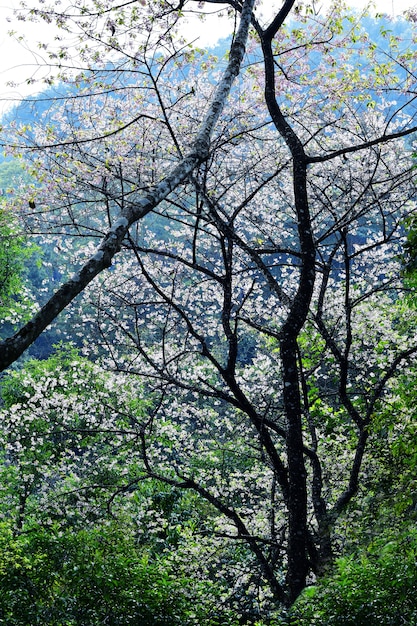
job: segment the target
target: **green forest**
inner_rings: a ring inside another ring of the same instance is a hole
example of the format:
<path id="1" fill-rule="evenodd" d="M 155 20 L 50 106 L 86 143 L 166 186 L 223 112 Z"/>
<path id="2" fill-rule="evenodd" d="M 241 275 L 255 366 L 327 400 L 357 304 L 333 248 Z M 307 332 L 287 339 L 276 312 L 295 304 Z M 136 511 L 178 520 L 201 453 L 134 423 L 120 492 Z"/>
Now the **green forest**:
<path id="1" fill-rule="evenodd" d="M 15 18 L 35 29 L 46 24 L 58 34 L 40 45 L 43 66 L 27 78 L 34 94 L 15 102 L 2 117 L 0 130 L 0 626 L 417 626 L 417 12 L 412 9 L 395 18 L 335 3 L 321 8 L 313 2 L 219 0 L 73 0 L 67 5 L 30 0 L 16 11 Z M 203 49 L 185 24 L 190 18 L 212 30 L 228 24 L 229 37 Z"/>

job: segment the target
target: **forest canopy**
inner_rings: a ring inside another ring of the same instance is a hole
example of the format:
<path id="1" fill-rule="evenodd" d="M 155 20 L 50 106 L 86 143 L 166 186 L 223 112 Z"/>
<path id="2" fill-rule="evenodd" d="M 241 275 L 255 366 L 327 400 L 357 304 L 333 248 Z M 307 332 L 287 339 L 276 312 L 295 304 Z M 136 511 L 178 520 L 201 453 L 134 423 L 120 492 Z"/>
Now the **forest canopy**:
<path id="1" fill-rule="evenodd" d="M 1 394 L 0 539 L 6 550 L 0 568 L 0 615 L 7 624 L 195 624 L 208 625 L 347 624 L 416 624 L 415 439 L 416 312 L 413 257 L 416 198 L 416 31 L 413 11 L 397 20 L 360 14 L 339 3 L 324 11 L 311 4 L 286 0 L 272 13 L 268 3 L 196 1 L 75 2 L 66 9 L 32 1 L 18 11 L 22 20 L 54 24 L 63 34 L 44 50 L 51 73 L 46 91 L 24 101 L 4 117 L 0 139 L 7 156 L 0 168 L 8 180 L 0 209 L 14 220 L 1 223 L 0 256 L 11 269 L 0 294 L 9 310 L 0 329 Z M 230 37 L 214 50 L 200 49 L 181 29 L 188 15 L 206 16 L 230 23 Z"/>

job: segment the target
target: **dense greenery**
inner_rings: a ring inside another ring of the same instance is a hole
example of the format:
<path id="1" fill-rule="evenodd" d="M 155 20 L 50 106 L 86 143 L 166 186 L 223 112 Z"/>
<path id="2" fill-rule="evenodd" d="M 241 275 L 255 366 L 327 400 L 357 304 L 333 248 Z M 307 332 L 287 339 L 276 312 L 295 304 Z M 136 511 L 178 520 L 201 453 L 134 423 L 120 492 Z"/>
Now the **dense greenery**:
<path id="1" fill-rule="evenodd" d="M 0 604 L 1 623 L 20 626 L 38 623 L 62 626 L 112 624 L 197 624 L 205 626 L 249 624 L 338 625 L 417 624 L 415 600 L 417 582 L 415 562 L 417 556 L 415 470 L 417 451 L 414 414 L 415 388 L 408 377 L 398 377 L 394 407 L 376 416 L 375 430 L 385 429 L 385 437 L 375 436 L 373 452 L 360 495 L 340 520 L 338 530 L 344 544 L 334 570 L 306 589 L 288 616 L 272 613 L 269 619 L 259 612 L 248 581 L 246 600 L 238 589 L 230 594 L 230 585 L 235 586 L 248 558 L 246 551 L 221 540 L 207 541 L 206 533 L 210 525 L 220 523 L 217 512 L 192 495 L 155 481 L 138 482 L 135 448 L 139 446 L 136 435 L 130 440 L 133 416 L 144 416 L 150 405 L 134 380 L 116 379 L 79 356 L 77 349 L 62 344 L 47 361 L 29 360 L 23 369 L 5 375 L 2 385 L 3 459 L 0 506 L 1 523 Z M 239 448 L 243 464 L 245 446 L 234 436 L 232 445 Z M 236 470 L 236 457 L 223 455 L 222 463 L 232 463 Z M 216 471 L 217 459 L 212 456 L 209 471 Z M 116 424 L 109 416 L 116 411 Z M 125 416 L 129 409 L 129 429 Z M 331 434 L 337 424 L 329 424 Z M 119 392 L 124 387 L 122 404 Z"/>
<path id="2" fill-rule="evenodd" d="M 410 527 L 407 533 L 400 534 L 387 531 L 376 539 L 368 546 L 346 557 L 338 559 L 334 574 L 320 580 L 319 584 L 306 590 L 293 609 L 293 618 L 291 623 L 298 626 L 397 626 L 401 624 L 412 626 L 417 624 L 417 609 L 415 599 L 417 588 L 416 558 L 417 554 L 417 536 L 415 527 Z"/>
<path id="3" fill-rule="evenodd" d="M 1 540 L 2 547 L 0 616 L 6 624 L 27 625 L 35 623 L 67 625 L 132 624 L 204 624 L 214 626 L 240 624 L 235 607 L 247 603 L 227 589 L 227 577 L 218 579 L 208 556 L 212 550 L 219 552 L 215 560 L 224 562 L 225 571 L 248 557 L 242 549 L 224 549 L 204 538 L 208 525 L 215 523 L 214 512 L 193 496 L 156 481 L 142 481 L 137 476 L 137 432 L 132 432 L 132 420 L 143 415 L 149 403 L 139 398 L 133 382 L 117 380 L 78 355 L 76 348 L 62 345 L 47 361 L 29 360 L 22 370 L 9 372 L 2 381 L 3 418 L 5 427 L 1 433 L 3 456 L 1 471 L 0 513 L 3 520 Z M 255 599 L 248 597 L 248 619 L 257 614 L 252 607 Z M 125 484 L 129 475 L 135 477 L 127 490 Z M 116 423 L 111 419 L 116 410 Z M 230 572 L 231 581 L 236 573 Z"/>
<path id="4" fill-rule="evenodd" d="M 69 48 L 63 35 L 41 49 L 59 74 L 59 85 L 17 108 L 20 125 L 9 114 L 0 132 L 9 156 L 0 165 L 0 310 L 1 316 L 0 367 L 0 626 L 184 625 L 197 626 L 417 625 L 416 440 L 417 313 L 415 297 L 416 217 L 415 127 L 416 15 L 393 22 L 358 15 L 336 2 L 327 13 L 287 0 L 273 16 L 268 2 L 254 10 L 254 0 L 230 1 L 220 20 L 231 19 L 230 49 L 215 56 L 184 42 L 180 30 L 186 11 L 209 13 L 215 1 L 140 1 L 121 6 L 77 0 L 63 13 L 58 2 L 21 12 L 21 18 L 54 24 L 72 39 Z"/>
<path id="5" fill-rule="evenodd" d="M 67 626 L 100 626 L 104 624 L 125 626 L 137 624 L 156 626 L 195 623 L 200 620 L 199 609 L 193 609 L 192 597 L 185 597 L 184 592 L 190 582 L 171 572 L 163 562 L 151 562 L 145 551 L 135 545 L 137 540 L 127 526 L 119 527 L 114 523 L 83 530 L 62 530 L 58 527 L 45 529 L 40 528 L 15 536 L 7 523 L 3 523 L 1 529 L 1 545 L 0 584 L 2 592 L 0 602 L 0 623 L 12 626 L 27 626 L 35 624 Z"/>
<path id="6" fill-rule="evenodd" d="M 0 317 L 1 321 L 0 334 L 4 336 L 6 332 L 15 327 L 17 321 L 21 319 L 28 319 L 33 312 L 33 303 L 31 295 L 30 284 L 27 279 L 30 273 L 29 262 L 35 267 L 39 261 L 38 247 L 32 243 L 28 242 L 27 238 L 21 234 L 16 220 L 5 200 L 0 198 Z"/>

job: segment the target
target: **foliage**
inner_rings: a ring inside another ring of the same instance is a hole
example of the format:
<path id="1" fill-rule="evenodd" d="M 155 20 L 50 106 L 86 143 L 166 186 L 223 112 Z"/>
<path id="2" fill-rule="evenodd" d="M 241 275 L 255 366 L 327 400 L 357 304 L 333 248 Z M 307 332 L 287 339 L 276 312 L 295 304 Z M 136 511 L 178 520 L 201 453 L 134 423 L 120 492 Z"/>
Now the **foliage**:
<path id="1" fill-rule="evenodd" d="M 413 626 L 417 623 L 417 611 L 415 601 L 417 582 L 416 560 L 417 556 L 417 535 L 415 528 L 411 527 L 401 534 L 391 534 L 389 530 L 372 542 L 366 551 L 338 559 L 335 574 L 322 579 L 313 587 L 308 587 L 293 608 L 291 624 L 295 626 L 395 626 L 402 624 Z"/>
<path id="2" fill-rule="evenodd" d="M 293 608 L 291 623 L 298 626 L 305 624 L 315 626 L 334 625 L 365 625 L 417 624 L 415 597 L 417 584 L 416 567 L 417 550 L 416 517 L 416 486 L 415 477 L 416 457 L 415 386 L 416 372 L 413 366 L 390 383 L 391 395 L 384 399 L 373 419 L 371 439 L 372 453 L 364 463 L 362 484 L 357 500 L 351 504 L 340 519 L 336 530 L 343 539 L 343 556 L 337 559 L 334 569 L 304 592 Z M 399 324 L 415 324 L 406 300 L 398 303 L 394 314 Z"/>
<path id="3" fill-rule="evenodd" d="M 32 316 L 34 311 L 33 302 L 32 279 L 40 265 L 40 248 L 24 231 L 23 225 L 13 208 L 14 196 L 24 185 L 28 184 L 28 177 L 22 164 L 15 159 L 0 162 L 0 315 L 1 323 L 0 332 L 3 337 L 16 327 L 16 323 L 22 319 L 28 319 Z"/>
<path id="4" fill-rule="evenodd" d="M 0 162 L 0 185 L 2 200 L 9 199 L 14 195 L 18 193 L 21 188 L 25 185 L 30 184 L 31 180 L 27 173 L 23 160 L 15 159 L 6 159 Z"/>
<path id="5" fill-rule="evenodd" d="M 162 561 L 153 561 L 142 551 L 129 527 L 114 523 L 81 530 L 40 529 L 13 537 L 7 523 L 3 522 L 1 532 L 2 555 L 0 566 L 0 623 L 10 626 L 31 626 L 37 623 L 47 626 L 98 626 L 104 624 L 115 626 L 124 626 L 140 624 L 154 626 L 200 623 L 197 612 L 190 622 L 189 617 L 195 610 L 191 598 L 186 595 L 187 581 L 170 571 Z"/>
<path id="6" fill-rule="evenodd" d="M 410 278 L 415 272 L 417 268 L 417 216 L 413 214 L 406 219 L 406 226 L 407 238 L 404 244 L 404 256 L 403 261 L 406 275 Z"/>
<path id="7" fill-rule="evenodd" d="M 62 286 L 50 294 L 39 288 L 39 311 L 21 330 L 0 344 L 2 368 L 13 362 L 68 305 L 67 334 L 83 350 L 29 366 L 5 379 L 3 422 L 3 474 L 2 507 L 11 511 L 17 532 L 24 533 L 39 523 L 50 528 L 58 519 L 78 531 L 86 524 L 98 524 L 109 512 L 126 515 L 146 531 L 150 556 L 164 555 L 186 579 L 199 578 L 214 585 L 226 611 L 236 609 L 240 622 L 272 621 L 283 607 L 290 607 L 309 581 L 329 570 L 343 543 L 351 541 L 350 515 L 372 502 L 372 471 L 391 455 L 398 434 L 397 421 L 390 441 L 386 407 L 404 408 L 396 399 L 399 381 L 416 368 L 416 310 L 400 303 L 404 289 L 399 263 L 404 221 L 415 212 L 416 185 L 410 137 L 416 132 L 414 77 L 416 73 L 415 26 L 391 30 L 385 19 L 374 24 L 381 38 L 376 39 L 364 21 L 337 2 L 325 13 L 289 0 L 274 14 L 253 10 L 253 0 L 226 3 L 235 22 L 228 56 L 217 58 L 183 42 L 179 30 L 186 10 L 209 13 L 211 3 L 159 1 L 119 5 L 91 2 L 62 13 L 58 5 L 27 10 L 26 19 L 52 22 L 73 37 L 74 58 L 62 39 L 56 39 L 57 51 L 44 47 L 64 83 L 74 87 L 58 98 L 47 95 L 32 124 L 10 125 L 2 131 L 10 154 L 26 152 L 33 182 L 13 202 L 28 231 L 54 247 Z M 76 77 L 63 67 L 81 67 Z"/>
<path id="8" fill-rule="evenodd" d="M 125 594 L 143 598 L 147 591 L 138 587 L 143 578 L 153 583 L 152 572 L 159 578 L 149 610 L 140 606 L 133 615 L 159 623 L 156 605 L 177 607 L 170 594 L 178 594 L 180 624 L 234 625 L 236 612 L 259 615 L 251 598 L 245 598 L 237 583 L 245 578 L 253 563 L 246 549 L 240 545 L 227 547 L 227 542 L 207 538 L 208 529 L 223 525 L 212 507 L 203 504 L 196 494 L 147 478 L 139 439 L 140 422 L 153 407 L 149 399 L 141 399 L 135 379 L 111 375 L 78 354 L 78 350 L 68 344 L 58 347 L 51 357 L 43 361 L 29 360 L 21 370 L 9 372 L 2 381 L 2 450 L 0 514 L 14 532 L 12 539 L 30 556 L 27 568 L 40 578 L 28 582 L 39 591 L 29 596 L 28 605 L 21 603 L 22 616 L 27 616 L 32 602 L 34 615 L 51 615 L 59 614 L 60 607 L 73 607 L 74 615 L 87 615 L 83 602 L 92 613 L 91 625 L 106 617 L 93 610 L 100 598 L 89 592 L 89 605 L 83 594 L 92 585 L 104 596 L 119 594 L 120 624 L 136 623 L 127 619 L 133 611 L 121 605 Z M 170 435 L 172 424 L 154 432 L 155 454 L 172 463 Z M 195 471 L 216 472 L 217 457 L 203 458 L 193 459 Z M 25 576 L 21 577 L 19 568 L 16 583 L 26 589 Z M 174 613 L 167 613 L 164 623 L 177 623 Z M 175 588 L 171 585 L 169 572 L 175 572 Z M 137 573 L 137 582 L 129 583 L 133 571 Z M 70 564 L 61 571 L 60 566 L 68 557 Z M 138 559 L 138 569 L 134 570 L 133 557 Z M 228 462 L 224 450 L 220 462 Z M 1 581 L 1 588 L 7 588 L 7 581 Z M 167 446 L 166 454 L 160 446 Z M 247 588 L 253 586 L 249 578 Z"/>
<path id="9" fill-rule="evenodd" d="M 3 323 L 14 323 L 23 316 L 27 318 L 33 313 L 30 304 L 30 294 L 25 284 L 25 276 L 29 259 L 33 259 L 38 247 L 28 243 L 27 238 L 19 232 L 19 228 L 10 208 L 3 199 L 0 203 L 0 314 Z"/>

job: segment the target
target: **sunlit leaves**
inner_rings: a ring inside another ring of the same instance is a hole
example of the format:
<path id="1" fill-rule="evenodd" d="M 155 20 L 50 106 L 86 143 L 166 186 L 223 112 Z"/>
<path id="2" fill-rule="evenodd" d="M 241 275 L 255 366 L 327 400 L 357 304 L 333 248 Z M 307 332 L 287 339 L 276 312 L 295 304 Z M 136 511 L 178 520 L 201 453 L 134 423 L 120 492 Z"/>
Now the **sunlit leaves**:
<path id="1" fill-rule="evenodd" d="M 399 617 L 407 623 L 414 623 L 417 616 L 415 611 L 414 592 L 416 581 L 415 571 L 416 543 L 415 531 L 411 529 L 407 532 L 399 535 L 393 535 L 388 531 L 371 545 L 365 553 L 343 558 L 338 561 L 336 573 L 333 577 L 327 577 L 316 586 L 308 589 L 294 608 L 293 623 L 299 626 L 314 624 L 318 626 L 332 624 L 343 626 L 389 626 L 398 622 Z"/>
<path id="2" fill-rule="evenodd" d="M 41 528 L 34 529 L 31 533 L 14 538 L 6 522 L 0 525 L 1 558 L 0 563 L 0 584 L 2 591 L 0 606 L 4 619 L 13 626 L 21 626 L 38 621 L 47 626 L 59 623 L 66 624 L 82 622 L 85 626 L 93 626 L 104 622 L 129 626 L 139 622 L 144 625 L 157 626 L 164 624 L 181 625 L 194 623 L 191 614 L 204 620 L 204 610 L 193 605 L 183 593 L 184 588 L 189 588 L 191 597 L 198 592 L 198 588 L 191 590 L 193 583 L 172 570 L 169 564 L 162 558 L 152 561 L 144 550 L 137 544 L 133 528 L 125 523 L 122 528 L 114 521 L 91 529 L 73 531 L 61 530 L 57 524 L 47 531 Z"/>

